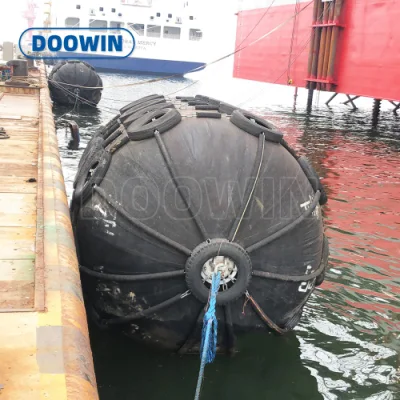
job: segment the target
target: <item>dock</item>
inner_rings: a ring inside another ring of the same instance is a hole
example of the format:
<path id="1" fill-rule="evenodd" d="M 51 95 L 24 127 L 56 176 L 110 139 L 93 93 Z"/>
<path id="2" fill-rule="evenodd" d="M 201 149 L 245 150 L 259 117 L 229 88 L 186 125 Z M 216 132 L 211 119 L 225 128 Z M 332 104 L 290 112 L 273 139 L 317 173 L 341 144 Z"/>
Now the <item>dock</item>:
<path id="1" fill-rule="evenodd" d="M 40 63 L 37 68 L 30 69 L 29 77 L 25 78 L 30 86 L 6 85 L 0 81 L 0 133 L 0 170 L 0 377 L 0 400 L 34 400 L 38 399 L 73 400 L 98 399 L 98 395 L 77 259 L 57 141 L 45 65 Z"/>

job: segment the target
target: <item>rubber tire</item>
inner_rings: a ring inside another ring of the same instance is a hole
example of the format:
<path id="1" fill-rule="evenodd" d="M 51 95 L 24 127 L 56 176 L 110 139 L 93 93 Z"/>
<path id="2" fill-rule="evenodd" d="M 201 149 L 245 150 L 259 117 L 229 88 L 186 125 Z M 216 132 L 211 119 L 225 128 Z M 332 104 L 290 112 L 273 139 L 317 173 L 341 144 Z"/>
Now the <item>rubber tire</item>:
<path id="1" fill-rule="evenodd" d="M 211 112 L 204 111 L 202 112 L 196 112 L 196 117 L 199 118 L 206 118 L 221 119 L 221 113 L 217 112 L 219 113 Z"/>
<path id="2" fill-rule="evenodd" d="M 115 132 L 115 130 L 119 129 L 119 127 L 121 124 L 121 122 L 119 118 L 118 118 L 116 122 L 115 122 L 110 126 L 106 129 L 102 136 L 104 140 L 105 140 Z"/>
<path id="3" fill-rule="evenodd" d="M 238 107 L 231 105 L 227 103 L 221 102 L 219 107 L 219 111 L 220 113 L 224 113 L 229 115 L 233 115 L 232 114 L 234 111 L 239 109 Z"/>
<path id="4" fill-rule="evenodd" d="M 153 137 L 154 135 L 154 131 L 157 130 L 160 134 L 167 131 L 179 124 L 182 118 L 180 113 L 174 108 L 167 108 L 153 111 L 146 114 L 135 121 L 126 129 L 130 140 L 137 141 Z M 156 121 L 152 121 L 155 117 Z"/>
<path id="5" fill-rule="evenodd" d="M 241 110 L 235 110 L 232 114 L 230 120 L 234 125 L 248 133 L 258 137 L 260 134 L 264 133 L 266 140 L 271 142 L 280 143 L 284 135 L 278 131 L 273 124 L 255 115 L 245 111 Z"/>
<path id="6" fill-rule="evenodd" d="M 315 286 L 317 287 L 321 285 L 325 278 L 327 270 L 328 272 L 329 262 L 328 264 L 329 256 L 329 243 L 328 239 L 324 234 L 323 243 L 323 248 L 322 253 L 321 262 L 324 266 L 323 272 L 318 276 L 317 277 L 315 281 Z"/>
<path id="7" fill-rule="evenodd" d="M 206 101 L 208 103 L 212 105 L 218 105 L 218 107 L 221 103 L 221 101 L 217 99 L 210 97 L 201 95 L 197 95 L 196 94 L 195 99 L 200 100 Z"/>
<path id="8" fill-rule="evenodd" d="M 147 101 L 130 108 L 130 109 L 126 111 L 121 115 L 120 119 L 123 123 L 133 114 L 143 109 L 153 105 L 166 103 L 166 99 L 155 99 L 153 100 Z"/>
<path id="9" fill-rule="evenodd" d="M 247 290 L 250 284 L 252 275 L 252 265 L 251 260 L 247 252 L 239 245 L 223 239 L 215 239 L 208 242 L 204 242 L 195 248 L 186 263 L 185 268 L 186 273 L 185 277 L 188 288 L 197 299 L 203 303 L 208 303 L 209 291 L 202 281 L 201 272 L 204 264 L 211 258 L 219 254 L 229 257 L 234 261 L 238 268 L 238 279 L 232 287 L 225 291 L 218 294 L 217 299 L 217 305 L 224 305 L 234 301 L 241 297 Z"/>
<path id="10" fill-rule="evenodd" d="M 219 111 L 219 106 L 217 105 L 212 105 L 208 104 L 206 105 L 197 105 L 195 106 L 195 110 L 205 110 L 203 111 L 210 110 Z"/>
<path id="11" fill-rule="evenodd" d="M 171 103 L 163 103 L 159 104 L 156 104 L 148 106 L 132 114 L 126 119 L 123 122 L 123 124 L 126 128 L 136 120 L 138 119 L 147 113 L 153 111 L 166 108 L 175 108 L 175 106 Z"/>
<path id="12" fill-rule="evenodd" d="M 104 140 L 103 147 L 105 148 L 111 143 L 124 132 L 123 131 L 121 124 L 115 131 Z"/>
<path id="13" fill-rule="evenodd" d="M 135 106 L 144 102 L 145 102 L 159 98 L 163 98 L 164 100 L 164 96 L 163 95 L 153 94 L 154 95 L 149 95 L 141 98 L 130 103 L 120 109 L 120 113 L 122 114 L 131 108 Z"/>
<path id="14" fill-rule="evenodd" d="M 76 183 L 79 178 L 82 167 L 83 169 L 84 164 L 88 162 L 90 163 L 89 159 L 93 158 L 97 152 L 101 151 L 103 147 L 104 141 L 103 137 L 99 136 L 99 137 L 96 136 L 91 139 L 88 143 L 86 147 L 83 152 L 78 165 L 78 172 L 76 175 L 73 187 L 75 188 L 76 187 Z"/>
<path id="15" fill-rule="evenodd" d="M 287 142 L 282 138 L 281 141 L 281 145 L 298 161 L 299 157 L 293 148 L 291 148 Z"/>
<path id="16" fill-rule="evenodd" d="M 323 186 L 317 173 L 310 162 L 305 156 L 301 156 L 297 160 L 308 179 L 314 191 L 315 192 L 319 190 L 321 194 L 319 200 L 319 204 L 322 205 L 326 204 L 328 200 L 326 192 Z"/>
<path id="17" fill-rule="evenodd" d="M 81 172 L 79 180 L 77 182 L 75 190 L 73 196 L 72 201 L 77 204 L 83 205 L 90 196 L 94 185 L 99 185 L 102 181 L 108 170 L 109 166 L 111 162 L 111 154 L 103 149 L 99 152 L 92 159 L 92 163 L 86 163 L 84 167 L 79 171 Z M 87 179 L 89 172 L 97 162 L 97 165 L 89 179 Z"/>

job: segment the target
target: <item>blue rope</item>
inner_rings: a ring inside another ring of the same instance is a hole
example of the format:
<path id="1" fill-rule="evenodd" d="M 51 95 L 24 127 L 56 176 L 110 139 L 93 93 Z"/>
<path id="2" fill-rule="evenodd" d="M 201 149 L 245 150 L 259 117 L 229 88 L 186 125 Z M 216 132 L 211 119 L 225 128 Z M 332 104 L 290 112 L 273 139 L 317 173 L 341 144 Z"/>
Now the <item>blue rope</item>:
<path id="1" fill-rule="evenodd" d="M 218 326 L 215 309 L 216 309 L 216 297 L 218 293 L 221 276 L 219 272 L 213 274 L 212 283 L 210 292 L 209 305 L 208 309 L 204 316 L 203 323 L 201 346 L 201 362 L 197 385 L 195 397 L 195 400 L 199 400 L 204 373 L 205 365 L 214 361 L 216 353 L 217 343 L 217 332 Z"/>

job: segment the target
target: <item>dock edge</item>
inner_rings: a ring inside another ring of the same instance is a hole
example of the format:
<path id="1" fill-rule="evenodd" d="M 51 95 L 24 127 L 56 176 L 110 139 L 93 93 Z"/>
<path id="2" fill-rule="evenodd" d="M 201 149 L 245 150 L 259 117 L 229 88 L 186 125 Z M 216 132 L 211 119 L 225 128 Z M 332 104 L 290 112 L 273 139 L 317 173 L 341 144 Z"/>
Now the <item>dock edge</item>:
<path id="1" fill-rule="evenodd" d="M 57 137 L 45 65 L 41 62 L 40 67 L 39 144 L 39 176 L 39 185 L 38 194 L 43 193 L 38 196 L 38 224 L 44 224 L 37 232 L 43 231 L 42 245 L 43 249 L 43 262 L 38 262 L 37 283 L 43 282 L 42 298 L 36 295 L 35 305 L 39 313 L 37 332 L 37 360 L 41 374 L 41 387 L 49 394 L 58 393 L 57 398 L 72 400 L 98 399 L 98 395 L 85 308 L 83 298 L 78 264 L 65 185 L 59 153 Z M 50 342 L 53 349 L 61 350 L 50 353 L 46 349 L 42 355 L 40 349 L 47 348 Z M 47 391 L 46 387 L 56 389 Z"/>

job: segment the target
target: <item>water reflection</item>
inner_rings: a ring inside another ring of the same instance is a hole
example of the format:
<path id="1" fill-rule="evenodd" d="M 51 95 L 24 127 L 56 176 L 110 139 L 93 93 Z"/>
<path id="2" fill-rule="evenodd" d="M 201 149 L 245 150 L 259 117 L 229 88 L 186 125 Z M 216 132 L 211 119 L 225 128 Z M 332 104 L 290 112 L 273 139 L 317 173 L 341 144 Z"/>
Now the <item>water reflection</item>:
<path id="1" fill-rule="evenodd" d="M 278 86 L 269 86 L 261 98 L 255 98 L 247 105 L 255 112 L 268 118 L 285 132 L 286 140 L 301 153 L 308 156 L 322 177 L 330 199 L 323 211 L 331 249 L 330 263 L 332 267 L 324 284 L 311 298 L 301 322 L 295 332 L 285 337 L 265 336 L 251 336 L 240 339 L 241 353 L 232 359 L 218 357 L 215 364 L 207 367 L 203 398 L 208 399 L 389 399 L 400 399 L 399 369 L 400 360 L 400 188 L 399 148 L 400 120 L 389 110 L 382 110 L 381 124 L 376 128 L 371 127 L 371 100 L 361 101 L 357 112 L 338 104 L 330 108 L 320 105 L 309 115 L 305 113 L 305 96 L 300 96 L 297 111 L 293 114 L 292 93 Z M 198 357 L 178 357 L 142 347 L 118 335 L 114 336 L 91 327 L 97 377 L 102 400 L 139 398 L 144 399 L 187 399 L 193 396 L 199 364 Z M 244 97 L 244 88 L 251 92 L 254 84 L 235 80 L 221 81 L 219 86 L 193 78 L 170 80 L 123 88 L 105 88 L 99 111 L 81 109 L 78 118 L 81 134 L 81 148 L 77 151 L 67 150 L 68 139 L 63 129 L 57 131 L 67 187 L 70 196 L 79 157 L 97 126 L 112 118 L 113 111 L 132 100 L 155 92 L 167 94 L 188 86 L 181 94 L 190 95 L 201 92 L 238 104 Z M 126 83 L 126 76 L 103 74 L 105 87 Z M 62 115 L 67 110 L 55 108 L 56 115 Z M 131 83 L 144 78 L 128 78 Z"/>

